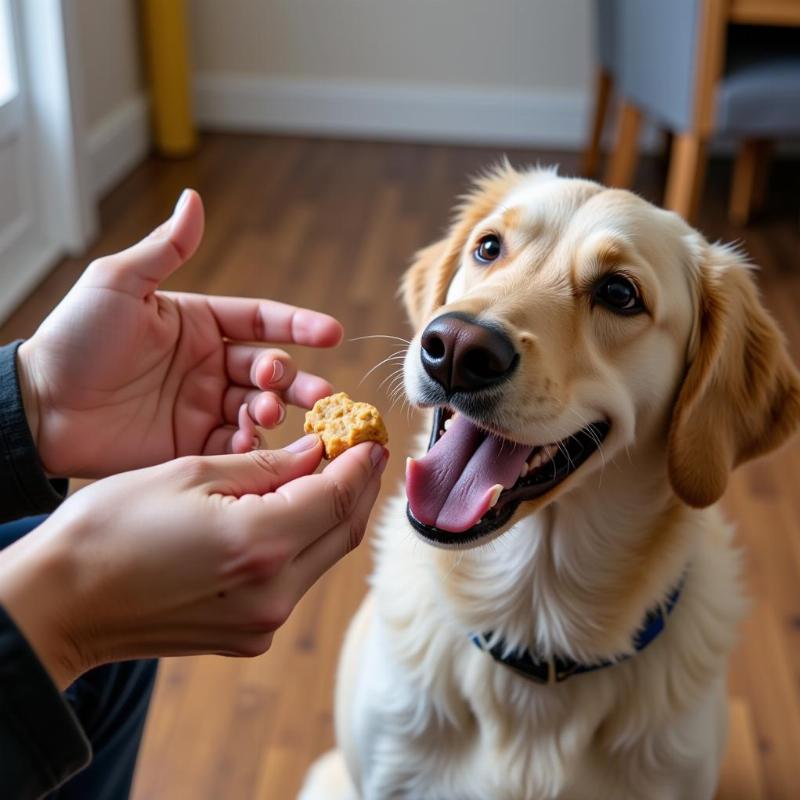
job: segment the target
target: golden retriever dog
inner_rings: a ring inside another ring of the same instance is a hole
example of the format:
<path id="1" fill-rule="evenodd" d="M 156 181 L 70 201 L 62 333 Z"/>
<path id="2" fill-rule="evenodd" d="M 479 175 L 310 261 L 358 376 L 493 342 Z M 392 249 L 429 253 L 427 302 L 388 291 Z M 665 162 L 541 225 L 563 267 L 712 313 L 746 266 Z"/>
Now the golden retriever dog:
<path id="1" fill-rule="evenodd" d="M 314 764 L 300 796 L 311 800 L 711 800 L 726 742 L 726 664 L 745 605 L 739 581 L 739 555 L 717 505 L 733 468 L 780 445 L 800 422 L 800 381 L 777 327 L 760 303 L 750 269 L 735 249 L 710 243 L 678 217 L 631 194 L 539 169 L 520 172 L 506 164 L 481 179 L 460 206 L 447 238 L 421 251 L 403 281 L 404 300 L 416 331 L 404 363 L 405 391 L 412 405 L 432 410 L 430 442 L 407 466 L 406 496 L 392 501 L 379 524 L 371 590 L 351 625 L 341 658 L 336 697 L 337 749 Z"/>

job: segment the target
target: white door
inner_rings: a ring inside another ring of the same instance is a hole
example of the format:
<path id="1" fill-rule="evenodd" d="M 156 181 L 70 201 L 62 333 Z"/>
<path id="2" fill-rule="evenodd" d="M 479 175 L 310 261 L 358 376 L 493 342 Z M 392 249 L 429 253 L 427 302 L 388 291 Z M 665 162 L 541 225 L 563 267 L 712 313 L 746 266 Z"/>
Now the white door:
<path id="1" fill-rule="evenodd" d="M 0 320 L 10 312 L 41 279 L 62 254 L 79 252 L 89 241 L 97 228 L 93 200 L 88 195 L 86 170 L 80 159 L 84 156 L 79 136 L 79 99 L 71 89 L 74 85 L 75 64 L 70 65 L 69 29 L 71 0 L 0 0 Z"/>

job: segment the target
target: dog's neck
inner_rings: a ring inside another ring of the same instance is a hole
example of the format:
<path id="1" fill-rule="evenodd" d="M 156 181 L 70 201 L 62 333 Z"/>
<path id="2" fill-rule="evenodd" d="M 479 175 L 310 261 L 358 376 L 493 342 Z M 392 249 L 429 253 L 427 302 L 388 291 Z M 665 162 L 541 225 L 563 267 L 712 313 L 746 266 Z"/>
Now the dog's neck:
<path id="1" fill-rule="evenodd" d="M 445 593 L 458 599 L 452 605 L 465 627 L 475 631 L 495 631 L 512 647 L 529 649 L 543 657 L 566 656 L 584 662 L 613 657 L 629 650 L 632 638 L 648 609 L 663 600 L 687 567 L 693 542 L 688 517 L 696 512 L 683 506 L 667 487 L 665 459 L 633 453 L 624 455 L 539 512 L 522 519 L 514 528 L 490 544 L 470 551 L 440 551 L 434 555 Z"/>

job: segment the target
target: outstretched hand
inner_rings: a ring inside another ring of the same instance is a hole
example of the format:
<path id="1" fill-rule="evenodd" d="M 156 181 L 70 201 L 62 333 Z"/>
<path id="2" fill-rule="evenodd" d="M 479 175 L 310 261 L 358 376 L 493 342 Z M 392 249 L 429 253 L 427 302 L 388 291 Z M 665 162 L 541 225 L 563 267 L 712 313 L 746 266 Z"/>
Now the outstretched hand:
<path id="1" fill-rule="evenodd" d="M 0 553 L 0 602 L 22 631 L 61 690 L 86 670 L 103 663 L 133 658 L 204 653 L 253 656 L 270 648 L 273 633 L 283 624 L 300 598 L 321 575 L 361 542 L 389 454 L 379 444 L 362 443 L 344 453 L 318 474 L 313 474 L 323 456 L 320 438 L 310 435 L 283 449 L 204 458 L 193 457 L 106 478 L 69 497 L 40 527 Z"/>
<path id="2" fill-rule="evenodd" d="M 318 347 L 335 346 L 343 336 L 340 324 L 331 316 L 270 301 L 157 291 L 159 284 L 191 257 L 201 242 L 204 223 L 202 203 L 197 193 L 188 190 L 181 196 L 172 218 L 127 251 L 95 260 L 39 329 L 18 351 L 18 367 L 26 412 L 43 466 L 53 476 L 97 477 L 154 464 L 185 455 L 245 452 L 254 446 L 255 423 L 268 429 L 282 422 L 286 403 L 307 407 L 333 390 L 328 382 L 299 370 L 287 353 L 263 345 L 289 343 Z"/>

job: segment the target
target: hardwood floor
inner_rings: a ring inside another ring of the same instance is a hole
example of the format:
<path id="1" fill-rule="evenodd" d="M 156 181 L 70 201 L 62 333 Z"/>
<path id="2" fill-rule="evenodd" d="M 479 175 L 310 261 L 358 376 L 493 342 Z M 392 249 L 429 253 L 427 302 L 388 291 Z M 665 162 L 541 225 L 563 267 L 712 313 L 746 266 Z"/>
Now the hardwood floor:
<path id="1" fill-rule="evenodd" d="M 65 260 L 0 330 L 3 341 L 30 334 L 92 257 L 121 249 L 165 219 L 183 186 L 195 186 L 205 198 L 208 222 L 205 241 L 196 257 L 168 282 L 171 289 L 271 297 L 323 309 L 344 320 L 348 339 L 335 353 L 304 353 L 303 365 L 326 374 L 336 385 L 388 409 L 384 380 L 392 371 L 385 365 L 358 386 L 368 369 L 397 349 L 382 339 L 348 340 L 372 334 L 406 335 L 407 329 L 394 289 L 412 251 L 435 238 L 446 225 L 454 198 L 465 186 L 466 176 L 500 157 L 501 150 L 282 138 L 214 135 L 205 137 L 198 157 L 177 163 L 151 158 L 109 195 L 102 205 L 103 234 L 87 258 Z M 304 599 L 265 657 L 249 661 L 209 657 L 163 661 L 133 793 L 136 800 L 293 799 L 310 761 L 332 744 L 331 691 L 342 632 L 363 594 L 371 560 L 367 543 L 324 578 Z M 718 800 L 785 800 L 800 797 L 800 450 L 797 440 L 776 455 L 737 471 L 724 502 L 737 524 L 753 606 L 732 661 L 730 691 L 733 701 L 730 745 Z M 769 203 L 761 221 L 744 231 L 730 229 L 725 218 L 729 175 L 726 165 L 713 163 L 699 220 L 702 231 L 712 239 L 739 240 L 763 270 L 759 275 L 765 299 L 785 330 L 796 361 L 800 361 L 800 249 L 799 210 L 800 162 L 785 162 L 772 171 Z M 392 457 L 384 483 L 384 496 L 399 487 L 411 424 L 403 408 L 388 410 Z M 660 162 L 644 161 L 635 190 L 658 202 L 665 178 Z M 512 163 L 560 162 L 566 175 L 577 170 L 577 156 L 508 150 Z M 291 412 L 283 429 L 270 440 L 279 446 L 301 430 L 301 413 Z"/>

